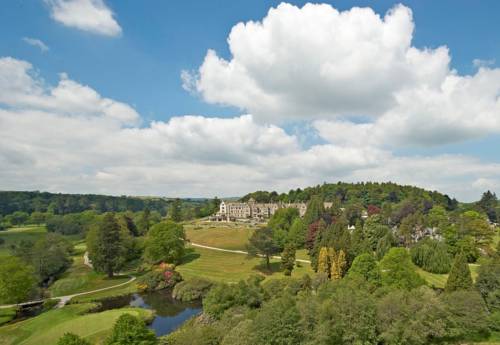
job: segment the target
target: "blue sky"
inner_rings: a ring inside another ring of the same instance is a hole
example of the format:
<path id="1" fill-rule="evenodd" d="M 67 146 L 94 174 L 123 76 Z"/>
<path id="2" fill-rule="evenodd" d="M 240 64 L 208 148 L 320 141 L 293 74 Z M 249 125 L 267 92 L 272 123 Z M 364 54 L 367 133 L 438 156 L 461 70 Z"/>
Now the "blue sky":
<path id="1" fill-rule="evenodd" d="M 186 115 L 233 120 L 244 114 L 253 114 L 259 132 L 275 128 L 285 131 L 283 140 L 295 140 L 300 144 L 296 154 L 302 154 L 312 148 L 326 150 L 329 143 L 346 150 L 354 147 L 351 141 L 340 143 L 329 134 L 319 132 L 317 121 L 324 121 L 328 105 L 318 110 L 318 116 L 308 117 L 309 113 L 289 115 L 291 109 L 286 109 L 278 116 L 270 115 L 270 108 L 253 107 L 238 100 L 217 95 L 217 81 L 203 89 L 196 87 L 189 92 L 183 86 L 181 71 L 187 71 L 201 84 L 205 77 L 197 72 L 203 63 L 209 49 L 214 50 L 219 58 L 229 61 L 233 59 L 227 40 L 232 28 L 239 22 L 261 21 L 272 7 L 278 6 L 278 1 L 91 1 L 112 12 L 121 33 L 109 35 L 97 33 L 56 19 L 54 9 L 62 0 L 8 1 L 0 13 L 0 57 L 8 57 L 31 64 L 29 75 L 36 81 L 45 83 L 44 92 L 48 93 L 59 84 L 61 73 L 66 73 L 69 80 L 92 89 L 101 97 L 125 104 L 135 110 L 139 120 L 133 124 L 122 124 L 125 129 L 130 127 L 148 129 L 152 120 L 171 124 L 170 118 L 182 118 Z M 450 59 L 449 70 L 455 70 L 459 76 L 475 75 L 479 68 L 472 63 L 477 58 L 487 70 L 496 71 L 500 58 L 500 22 L 498 16 L 500 5 L 497 1 L 324 1 L 339 11 L 349 11 L 353 6 L 368 7 L 382 17 L 400 2 L 412 11 L 414 28 L 411 38 L 411 46 L 421 51 L 447 46 Z M 468 127 L 450 128 L 450 140 L 441 140 L 425 133 L 410 138 L 388 143 L 381 139 L 372 145 L 379 146 L 383 156 L 388 153 L 396 159 L 416 157 L 441 161 L 443 156 L 476 161 L 482 167 L 464 177 L 450 177 L 449 181 L 429 181 L 426 173 L 413 179 L 402 175 L 401 171 L 376 175 L 382 180 L 392 179 L 406 183 L 414 183 L 430 188 L 437 188 L 466 199 L 473 199 L 482 187 L 498 188 L 500 183 L 495 176 L 497 166 L 482 166 L 500 162 L 497 148 L 500 142 L 497 130 L 481 134 L 477 127 L 471 135 Z M 62 174 L 67 182 L 55 182 L 50 178 L 37 177 L 31 184 L 23 185 L 21 177 L 4 176 L 3 189 L 46 189 L 54 191 L 104 192 L 114 194 L 178 194 L 196 196 L 216 195 L 218 186 L 202 190 L 207 181 L 194 178 L 188 181 L 174 180 L 164 185 L 160 176 L 150 177 L 151 187 L 142 182 L 133 188 L 109 187 L 97 183 L 90 178 L 101 173 L 115 176 L 116 170 L 100 162 L 87 165 L 82 163 L 78 173 L 83 174 L 78 181 L 73 181 L 67 168 L 48 170 L 31 161 L 45 175 Z M 266 180 L 268 166 L 259 166 L 262 174 L 246 186 L 223 189 L 221 193 L 233 196 L 256 188 L 279 189 L 284 190 L 313 183 L 341 179 L 366 179 L 371 173 L 360 173 L 357 161 L 337 171 L 328 171 L 310 178 L 307 170 L 294 175 L 295 168 Z M 251 164 L 219 158 L 217 153 L 209 152 L 216 158 L 207 164 L 212 167 L 229 165 L 238 173 L 243 167 L 252 169 Z M 333 109 L 327 120 L 360 122 L 348 114 L 349 108 Z M 182 149 L 174 159 L 170 155 L 166 170 L 179 158 L 184 163 L 200 163 L 196 155 L 186 158 Z M 22 38 L 38 39 L 49 48 L 45 51 Z M 478 187 L 463 190 L 450 184 L 472 184 L 478 182 Z M 32 141 L 10 148 L 18 153 L 19 147 L 40 146 Z M 19 105 L 4 101 L 4 108 L 18 110 Z M 448 131 L 440 127 L 431 129 L 446 138 Z M 300 10 L 306 1 L 288 1 Z M 366 113 L 372 111 L 367 106 L 351 111 Z M 172 187 L 186 182 L 196 187 L 187 188 Z M 493 88 L 497 87 L 496 76 L 491 76 Z M 491 109 L 495 115 L 496 107 L 485 111 L 491 117 Z M 377 117 L 385 112 L 374 108 Z M 369 162 L 363 168 L 371 169 L 374 165 Z M 363 152 L 362 156 L 379 154 Z M 310 103 L 303 108 L 311 111 Z M 308 63 L 298 60 L 298 66 Z M 204 170 L 201 166 L 188 168 Z M 214 128 L 224 128 L 225 123 Z M 120 176 L 128 181 L 131 177 Z M 338 164 L 336 155 L 333 164 Z"/>
<path id="2" fill-rule="evenodd" d="M 241 112 L 237 109 L 210 105 L 182 90 L 180 76 L 181 69 L 196 69 L 202 61 L 208 49 L 214 49 L 223 57 L 230 57 L 226 40 L 232 27 L 238 22 L 261 19 L 272 6 L 277 6 L 281 1 L 125 1 L 107 1 L 124 31 L 120 37 L 103 37 L 76 29 L 68 29 L 51 19 L 46 4 L 38 0 L 11 1 L 0 14 L 0 53 L 27 60 L 36 66 L 43 78 L 52 83 L 57 82 L 57 74 L 64 71 L 80 83 L 90 85 L 109 97 L 133 104 L 142 115 L 150 119 L 166 120 L 173 115 L 197 114 L 218 115 L 235 115 Z M 473 69 L 472 61 L 476 58 L 488 60 L 500 58 L 500 22 L 498 18 L 500 3 L 496 1 L 452 1 L 323 1 L 343 10 L 356 6 L 370 6 L 378 13 L 383 14 L 397 3 L 407 4 L 413 11 L 417 27 L 413 40 L 415 47 L 435 47 L 446 44 L 452 53 L 452 67 L 463 73 L 471 73 Z M 22 41 L 21 37 L 38 37 L 50 47 L 50 51 L 44 54 Z M 308 1 L 288 1 L 301 7 Z"/>

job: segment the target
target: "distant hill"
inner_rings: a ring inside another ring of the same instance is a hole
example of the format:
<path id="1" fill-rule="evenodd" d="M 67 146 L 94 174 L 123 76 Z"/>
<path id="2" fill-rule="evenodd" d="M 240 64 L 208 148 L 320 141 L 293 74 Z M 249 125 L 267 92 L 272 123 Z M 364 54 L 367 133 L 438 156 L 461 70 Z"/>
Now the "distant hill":
<path id="1" fill-rule="evenodd" d="M 282 193 L 263 191 L 258 191 L 248 194 L 241 198 L 242 201 L 247 201 L 252 198 L 259 202 L 306 202 L 310 200 L 312 196 L 317 195 L 321 196 L 326 201 L 337 201 L 344 205 L 355 204 L 353 203 L 361 204 L 365 207 L 372 205 L 380 207 L 384 202 L 397 203 L 405 199 L 414 198 L 421 200 L 426 200 L 434 204 L 440 204 L 450 210 L 457 208 L 458 202 L 447 195 L 436 191 L 429 191 L 418 187 L 406 185 L 399 185 L 391 182 L 385 183 L 368 182 L 364 183 L 349 183 L 340 182 L 336 183 L 327 183 L 303 189 L 290 190 L 288 193 Z"/>
<path id="2" fill-rule="evenodd" d="M 92 194 L 70 194 L 54 193 L 34 191 L 0 191 L 0 215 L 4 215 L 12 213 L 16 211 L 22 211 L 30 213 L 34 211 L 38 211 L 45 212 L 49 210 L 56 214 L 63 214 L 79 212 L 87 210 L 94 210 L 98 212 L 107 212 L 111 211 L 116 212 L 129 211 L 140 211 L 146 208 L 157 211 L 165 216 L 168 206 L 172 199 L 156 197 L 111 196 Z"/>

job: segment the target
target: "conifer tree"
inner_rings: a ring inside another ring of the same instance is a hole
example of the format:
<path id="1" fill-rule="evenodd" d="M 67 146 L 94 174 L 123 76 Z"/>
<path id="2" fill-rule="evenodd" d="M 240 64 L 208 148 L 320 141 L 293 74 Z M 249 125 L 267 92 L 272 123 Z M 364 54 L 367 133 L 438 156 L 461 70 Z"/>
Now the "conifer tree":
<path id="1" fill-rule="evenodd" d="M 331 278 L 335 280 L 337 280 L 341 279 L 345 271 L 346 265 L 347 264 L 346 259 L 345 253 L 342 249 L 337 252 L 336 251 L 332 249 L 330 258 L 331 266 Z"/>
<path id="2" fill-rule="evenodd" d="M 451 292 L 459 290 L 466 290 L 471 289 L 473 284 L 470 270 L 468 266 L 466 258 L 462 251 L 456 255 L 446 283 L 445 290 L 447 292 Z"/>
<path id="3" fill-rule="evenodd" d="M 329 252 L 327 247 L 321 247 L 318 258 L 318 265 L 317 272 L 319 273 L 323 273 L 327 275 L 329 275 Z"/>
<path id="4" fill-rule="evenodd" d="M 285 275 L 290 276 L 293 269 L 295 265 L 295 261 L 296 251 L 295 247 L 291 244 L 287 244 L 286 246 L 285 244 L 284 250 L 281 256 L 281 265 Z"/>
<path id="5" fill-rule="evenodd" d="M 106 213 L 99 225 L 90 231 L 87 237 L 87 246 L 90 258 L 93 266 L 96 271 L 106 273 L 109 277 L 113 277 L 113 273 L 120 269 L 124 264 L 126 252 L 120 226 L 113 213 Z"/>

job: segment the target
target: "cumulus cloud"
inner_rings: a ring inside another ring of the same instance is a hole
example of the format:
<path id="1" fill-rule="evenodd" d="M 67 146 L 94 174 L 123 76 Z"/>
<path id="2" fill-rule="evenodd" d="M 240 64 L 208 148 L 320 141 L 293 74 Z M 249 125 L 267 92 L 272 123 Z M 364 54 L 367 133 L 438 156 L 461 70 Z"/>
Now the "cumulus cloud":
<path id="1" fill-rule="evenodd" d="M 42 41 L 38 39 L 27 37 L 23 37 L 23 41 L 32 46 L 39 48 L 41 51 L 42 52 L 47 52 L 49 49 L 49 47 Z"/>
<path id="2" fill-rule="evenodd" d="M 12 58 L 0 58 L 0 177 L 0 190 L 42 190 L 72 192 L 90 192 L 112 194 L 146 194 L 176 196 L 235 196 L 259 189 L 287 190 L 337 180 L 352 181 L 371 180 L 407 183 L 440 190 L 466 200 L 476 199 L 488 181 L 491 186 L 500 174 L 500 164 L 487 164 L 470 157 L 453 155 L 433 157 L 397 157 L 388 150 L 366 145 L 343 145 L 324 143 L 305 147 L 301 145 L 298 135 L 288 133 L 277 125 L 260 123 L 251 115 L 243 115 L 231 118 L 210 118 L 194 115 L 173 117 L 166 121 L 155 121 L 140 127 L 140 115 L 127 104 L 101 96 L 96 90 L 72 80 L 63 73 L 57 86 L 47 85 L 36 73 L 30 63 Z"/>
<path id="3" fill-rule="evenodd" d="M 102 97 L 94 90 L 88 86 L 82 85 L 68 78 L 66 74 L 62 73 L 57 87 L 50 87 L 44 84 L 43 80 L 37 77 L 30 63 L 9 57 L 0 58 L 0 102 L 13 109 L 33 109 L 72 116 L 95 117 L 104 117 L 128 125 L 137 124 L 140 119 L 138 114 L 133 108 L 126 104 Z"/>
<path id="4" fill-rule="evenodd" d="M 103 0 L 45 0 L 50 9 L 51 17 L 56 21 L 66 26 L 76 28 L 85 31 L 106 36 L 117 36 L 121 34 L 122 30 L 120 26 L 114 17 L 112 10 L 105 4 Z"/>
<path id="5" fill-rule="evenodd" d="M 450 55 L 445 45 L 434 49 L 412 47 L 414 24 L 411 10 L 403 5 L 396 6 L 381 17 L 369 8 L 354 8 L 341 12 L 327 4 L 307 4 L 301 8 L 283 3 L 269 11 L 261 21 L 236 24 L 232 29 L 228 41 L 231 56 L 228 61 L 210 49 L 197 72 L 183 72 L 184 87 L 199 94 L 208 102 L 238 107 L 253 114 L 259 120 L 267 122 L 285 122 L 294 119 L 312 120 L 324 138 L 338 144 L 403 145 L 441 145 L 500 132 L 500 69 L 488 68 L 484 61 L 476 60 L 477 74 L 463 77 L 450 68 Z"/>

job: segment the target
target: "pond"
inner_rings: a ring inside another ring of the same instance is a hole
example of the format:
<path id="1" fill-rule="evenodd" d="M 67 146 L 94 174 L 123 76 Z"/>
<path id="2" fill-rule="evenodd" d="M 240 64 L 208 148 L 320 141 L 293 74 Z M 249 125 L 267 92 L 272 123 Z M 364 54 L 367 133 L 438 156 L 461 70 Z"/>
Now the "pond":
<path id="1" fill-rule="evenodd" d="M 166 290 L 144 294 L 135 294 L 102 300 L 99 311 L 118 308 L 126 306 L 130 306 L 148 309 L 155 311 L 155 317 L 153 321 L 149 326 L 155 333 L 158 336 L 166 335 L 174 330 L 187 320 L 201 312 L 202 309 L 201 302 L 195 302 L 189 303 L 178 301 L 171 296 L 171 291 Z"/>

